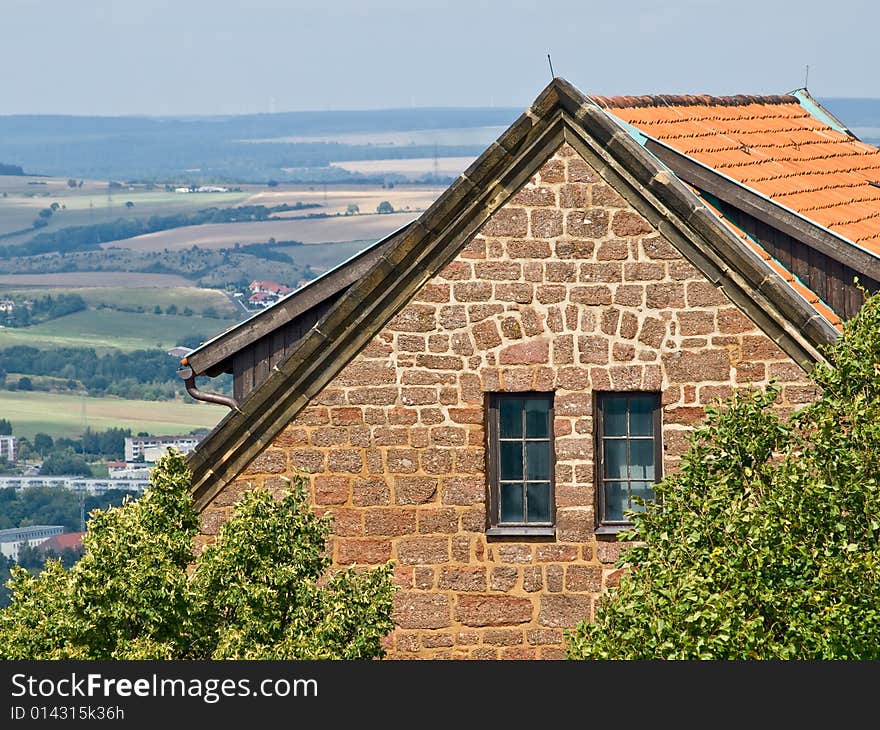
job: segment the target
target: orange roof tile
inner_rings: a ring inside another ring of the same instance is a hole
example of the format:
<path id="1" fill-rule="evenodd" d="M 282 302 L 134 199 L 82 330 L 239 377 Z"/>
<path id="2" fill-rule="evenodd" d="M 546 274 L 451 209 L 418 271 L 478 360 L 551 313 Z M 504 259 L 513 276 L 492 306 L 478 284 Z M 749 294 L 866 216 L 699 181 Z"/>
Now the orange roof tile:
<path id="1" fill-rule="evenodd" d="M 793 95 L 780 96 L 741 96 L 727 97 L 691 96 L 592 97 L 600 106 L 645 134 L 741 183 L 880 256 L 880 188 L 871 183 L 880 183 L 880 150 L 837 130 L 812 116 Z"/>
<path id="2" fill-rule="evenodd" d="M 52 550 L 59 553 L 68 548 L 77 549 L 82 546 L 82 538 L 85 532 L 71 532 L 52 536 L 47 540 L 37 546 L 39 550 L 46 551 Z"/>

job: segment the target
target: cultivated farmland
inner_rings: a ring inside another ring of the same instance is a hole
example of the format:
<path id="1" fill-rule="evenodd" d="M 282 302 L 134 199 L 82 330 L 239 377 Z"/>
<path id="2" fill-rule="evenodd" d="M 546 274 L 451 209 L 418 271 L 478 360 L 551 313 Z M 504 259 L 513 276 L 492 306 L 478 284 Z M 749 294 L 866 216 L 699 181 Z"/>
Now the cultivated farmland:
<path id="1" fill-rule="evenodd" d="M 10 347 L 14 345 L 30 345 L 36 347 L 92 347 L 97 350 L 114 348 L 127 351 L 154 348 L 169 349 L 188 339 L 206 340 L 229 327 L 232 321 L 205 317 L 126 312 L 108 309 L 89 309 L 25 328 L 0 328 L 0 348 Z M 157 373 L 157 378 L 165 375 Z"/>
<path id="2" fill-rule="evenodd" d="M 32 439 L 36 433 L 41 432 L 59 436 L 77 437 L 88 427 L 95 431 L 110 428 L 129 428 L 135 433 L 142 431 L 158 435 L 183 434 L 193 430 L 213 428 L 229 411 L 226 407 L 205 403 L 193 404 L 182 402 L 126 400 L 108 397 L 99 398 L 53 393 L 10 391 L 0 390 L 0 413 L 13 424 L 15 435 Z"/>
<path id="3" fill-rule="evenodd" d="M 179 275 L 111 271 L 107 272 L 95 271 L 85 272 L 66 272 L 47 274 L 8 274 L 0 275 L 0 285 L 5 289 L 15 289 L 21 287 L 65 287 L 74 288 L 101 287 L 123 287 L 127 290 L 140 288 L 191 287 L 192 282 Z"/>
<path id="4" fill-rule="evenodd" d="M 103 247 L 128 248 L 143 252 L 184 249 L 194 246 L 205 249 L 233 248 L 236 243 L 244 244 L 267 241 L 270 237 L 279 241 L 292 240 L 308 244 L 361 240 L 378 240 L 416 218 L 419 213 L 411 212 L 347 216 L 311 219 L 274 219 L 261 222 L 210 224 L 171 229 L 104 244 Z"/>
<path id="5" fill-rule="evenodd" d="M 348 161 L 334 162 L 330 164 L 352 172 L 370 175 L 384 174 L 389 175 L 399 175 L 414 180 L 435 174 L 442 177 L 457 177 L 472 163 L 474 158 L 463 157 L 426 158 L 410 158 Z"/>

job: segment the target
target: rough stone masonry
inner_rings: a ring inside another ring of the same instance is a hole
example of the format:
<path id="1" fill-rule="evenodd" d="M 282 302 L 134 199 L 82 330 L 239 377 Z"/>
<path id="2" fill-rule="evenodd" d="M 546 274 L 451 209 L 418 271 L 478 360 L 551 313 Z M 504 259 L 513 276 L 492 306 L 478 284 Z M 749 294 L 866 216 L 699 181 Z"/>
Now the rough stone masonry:
<path id="1" fill-rule="evenodd" d="M 649 224 L 570 147 L 564 144 L 440 273 L 425 284 L 416 296 L 202 514 L 202 544 L 213 539 L 243 491 L 257 485 L 281 490 L 285 476 L 305 475 L 316 513 L 333 515 L 334 529 L 329 546 L 335 566 L 372 565 L 392 559 L 396 565 L 395 631 L 385 640 L 389 659 L 561 659 L 565 652 L 564 630 L 592 617 L 600 594 L 620 578 L 614 564 L 624 546 L 613 536 L 595 536 L 593 401 L 594 391 L 661 391 L 664 473 L 670 473 L 687 447 L 687 433 L 704 416 L 704 406 L 742 386 L 764 386 L 774 377 L 782 387 L 780 408 L 789 411 L 813 399 L 814 391 L 804 372 Z M 487 490 L 484 415 L 487 392 L 554 391 L 556 537 L 492 539 L 486 535 Z"/>

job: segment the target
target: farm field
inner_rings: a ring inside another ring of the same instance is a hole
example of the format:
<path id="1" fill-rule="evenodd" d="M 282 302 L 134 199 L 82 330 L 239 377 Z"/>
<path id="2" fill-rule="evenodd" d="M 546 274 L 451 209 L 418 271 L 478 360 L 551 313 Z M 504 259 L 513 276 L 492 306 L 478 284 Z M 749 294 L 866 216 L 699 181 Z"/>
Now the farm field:
<path id="1" fill-rule="evenodd" d="M 507 127 L 503 125 L 385 131 L 320 133 L 269 138 L 247 139 L 241 141 L 255 144 L 270 143 L 308 143 L 321 142 L 354 145 L 370 145 L 396 147 L 402 146 L 449 145 L 470 145 L 487 146 L 499 136 Z"/>
<path id="2" fill-rule="evenodd" d="M 319 244 L 358 240 L 379 240 L 417 217 L 417 212 L 332 217 L 324 219 L 272 220 L 260 222 L 217 224 L 207 224 L 172 229 L 103 244 L 103 248 L 113 247 L 126 248 L 143 252 L 183 249 L 195 246 L 207 249 L 231 248 L 237 243 L 245 244 L 266 241 L 271 237 L 279 241 L 292 240 L 308 244 Z"/>
<path id="3" fill-rule="evenodd" d="M 345 161 L 334 162 L 330 165 L 353 172 L 371 175 L 378 174 L 390 174 L 401 175 L 410 179 L 419 179 L 426 175 L 436 174 L 445 177 L 458 177 L 475 159 L 471 157 L 449 157 L 433 159 L 435 158 L 415 158 Z"/>
<path id="4" fill-rule="evenodd" d="M 135 433 L 142 431 L 158 435 L 184 434 L 197 429 L 212 429 L 229 411 L 223 406 L 203 403 L 195 404 L 182 402 L 128 400 L 108 397 L 99 398 L 39 392 L 0 391 L 0 414 L 11 422 L 16 436 L 32 439 L 39 432 L 60 436 L 75 437 L 81 435 L 87 426 L 93 430 L 104 430 L 110 428 L 129 428 Z"/>
<path id="5" fill-rule="evenodd" d="M 97 350 L 113 348 L 129 351 L 139 349 L 161 348 L 169 349 L 179 344 L 183 339 L 197 338 L 203 341 L 209 339 L 232 325 L 232 321 L 198 316 L 166 315 L 126 312 L 107 309 L 95 310 L 89 309 L 25 328 L 0 328 L 0 348 L 10 347 L 14 345 L 30 345 L 36 347 L 92 347 Z"/>
<path id="6" fill-rule="evenodd" d="M 0 194 L 6 193 L 6 197 L 0 197 L 0 234 L 27 229 L 26 233 L 5 239 L 3 243 L 20 243 L 38 232 L 50 232 L 66 227 L 106 222 L 122 217 L 147 218 L 154 215 L 170 215 L 214 207 L 229 207 L 240 205 L 249 195 L 265 186 L 252 186 L 252 190 L 239 192 L 186 194 L 167 192 L 162 188 L 149 191 L 140 186 L 132 190 L 114 190 L 109 196 L 107 181 L 84 181 L 83 188 L 69 188 L 64 178 L 39 178 L 45 185 L 32 186 L 27 183 L 37 178 L 10 176 L 0 176 Z M 54 203 L 58 203 L 58 209 L 47 221 L 47 225 L 37 231 L 32 229 L 32 224 L 41 209 L 49 207 Z"/>
<path id="7" fill-rule="evenodd" d="M 333 215 L 337 213 L 345 214 L 349 205 L 357 205 L 362 213 L 374 213 L 380 202 L 387 200 L 395 210 L 424 210 L 442 193 L 445 186 L 427 185 L 399 185 L 389 189 L 379 185 L 309 185 L 279 184 L 275 189 L 257 191 L 244 201 L 243 205 L 263 205 L 267 207 L 286 203 L 293 206 L 298 200 L 305 204 L 318 204 L 321 208 L 311 209 L 304 212 L 318 212 Z M 379 160 L 367 164 L 389 163 L 388 170 L 377 169 L 379 173 L 392 172 L 397 160 Z M 298 210 L 274 214 L 275 218 L 303 215 Z M 350 163 L 332 163 L 340 167 Z M 433 159 L 426 160 L 433 165 Z M 444 164 L 442 158 L 438 164 Z"/>
<path id="8" fill-rule="evenodd" d="M 219 315 L 235 317 L 242 313 L 242 309 L 221 291 L 188 286 L 168 287 L 115 287 L 84 286 L 80 287 L 48 287 L 39 291 L 40 295 L 78 294 L 91 309 L 100 306 L 134 308 L 141 307 L 148 313 L 158 304 L 163 310 L 174 304 L 181 312 L 185 308 L 189 308 L 197 315 L 201 314 L 207 309 L 212 309 Z M 33 289 L 17 292 L 13 289 L 0 286 L 0 294 L 34 294 Z"/>
<path id="9" fill-rule="evenodd" d="M 25 287 L 65 287 L 82 289 L 94 286 L 103 288 L 124 287 L 126 291 L 142 288 L 170 288 L 191 287 L 193 282 L 179 275 L 130 272 L 69 272 L 45 274 L 0 274 L 0 287 L 7 290 Z"/>

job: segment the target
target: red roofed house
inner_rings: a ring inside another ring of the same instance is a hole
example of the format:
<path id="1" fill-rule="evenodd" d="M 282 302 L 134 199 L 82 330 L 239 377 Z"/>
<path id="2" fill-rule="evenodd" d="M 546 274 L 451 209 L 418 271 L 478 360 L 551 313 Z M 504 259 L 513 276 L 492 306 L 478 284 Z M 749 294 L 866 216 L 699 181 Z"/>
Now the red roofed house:
<path id="1" fill-rule="evenodd" d="M 68 548 L 78 552 L 82 547 L 82 538 L 85 532 L 74 532 L 54 535 L 36 547 L 41 551 L 46 552 L 51 551 L 57 554 L 61 553 Z"/>
<path id="2" fill-rule="evenodd" d="M 289 287 L 270 281 L 254 281 L 248 286 L 252 293 L 248 300 L 249 303 L 261 306 L 268 306 L 275 303 L 281 298 L 295 290 Z"/>
<path id="3" fill-rule="evenodd" d="M 615 566 L 633 497 L 652 498 L 654 483 L 675 469 L 705 406 L 742 386 L 780 383 L 779 410 L 789 413 L 816 396 L 806 373 L 863 301 L 852 279 L 875 291 L 880 274 L 880 151 L 859 141 L 804 91 L 784 96 L 591 98 L 558 78 L 419 218 L 270 307 L 199 347 L 182 360 L 180 374 L 197 397 L 212 397 L 194 386 L 196 378 L 234 374 L 230 412 L 188 457 L 204 543 L 212 541 L 245 489 L 284 487 L 283 477 L 305 474 L 315 510 L 335 518 L 331 553 L 335 565 L 396 563 L 395 629 L 386 641 L 390 658 L 561 658 L 565 651 L 564 630 L 592 616 L 597 599 L 620 576 Z"/>

